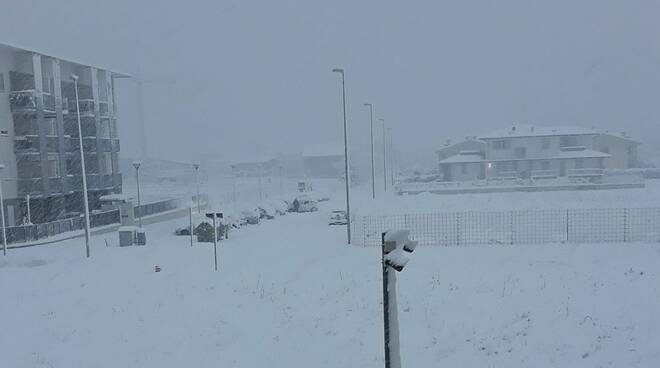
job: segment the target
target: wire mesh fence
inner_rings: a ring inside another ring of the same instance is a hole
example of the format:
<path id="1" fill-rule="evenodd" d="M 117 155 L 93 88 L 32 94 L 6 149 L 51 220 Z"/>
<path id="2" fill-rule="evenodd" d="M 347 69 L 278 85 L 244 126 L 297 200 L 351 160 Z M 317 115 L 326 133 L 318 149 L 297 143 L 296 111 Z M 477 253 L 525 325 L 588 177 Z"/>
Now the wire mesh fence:
<path id="1" fill-rule="evenodd" d="M 355 216 L 352 220 L 352 244 L 362 246 L 380 246 L 380 233 L 395 228 L 407 229 L 411 231 L 411 237 L 423 245 L 456 246 L 488 244 L 504 244 L 591 243 L 614 242 L 660 242 L 660 208 L 601 208 L 596 209 L 566 209 L 456 212 L 366 216 Z"/>

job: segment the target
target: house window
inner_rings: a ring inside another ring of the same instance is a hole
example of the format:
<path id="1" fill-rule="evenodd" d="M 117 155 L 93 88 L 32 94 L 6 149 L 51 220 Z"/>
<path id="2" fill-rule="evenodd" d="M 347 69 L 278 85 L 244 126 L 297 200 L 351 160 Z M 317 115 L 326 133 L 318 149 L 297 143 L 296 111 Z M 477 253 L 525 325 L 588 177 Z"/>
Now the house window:
<path id="1" fill-rule="evenodd" d="M 550 170 L 550 162 L 548 161 L 542 161 L 541 164 L 541 170 Z"/>
<path id="2" fill-rule="evenodd" d="M 575 162 L 575 168 L 578 169 L 582 169 L 584 166 L 583 160 L 581 159 L 576 159 Z"/>
<path id="3" fill-rule="evenodd" d="M 467 174 L 467 164 L 463 163 L 462 165 L 461 163 L 461 173 L 463 174 Z"/>
<path id="4" fill-rule="evenodd" d="M 56 119 L 45 119 L 44 122 L 46 129 L 46 135 L 53 136 L 57 136 L 57 126 Z"/>
<path id="5" fill-rule="evenodd" d="M 60 176 L 59 171 L 59 161 L 58 157 L 54 156 L 48 158 L 48 176 L 51 178 L 56 178 Z"/>
<path id="6" fill-rule="evenodd" d="M 516 147 L 514 151 L 514 156 L 517 158 L 525 158 L 526 156 L 526 147 Z"/>
<path id="7" fill-rule="evenodd" d="M 550 147 L 550 138 L 542 138 L 542 149 L 549 149 Z"/>
<path id="8" fill-rule="evenodd" d="M 4 73 L 0 73 L 0 92 L 5 92 L 5 88 Z"/>
<path id="9" fill-rule="evenodd" d="M 509 149 L 510 145 L 510 142 L 507 140 L 497 140 L 493 142 L 493 148 L 496 150 L 502 150 Z"/>
<path id="10" fill-rule="evenodd" d="M 574 147 L 578 146 L 578 141 L 577 136 L 561 136 L 560 139 L 560 146 L 563 147 Z"/>
<path id="11" fill-rule="evenodd" d="M 602 150 L 602 152 L 609 154 L 610 152 L 610 148 L 608 147 L 603 147 Z"/>

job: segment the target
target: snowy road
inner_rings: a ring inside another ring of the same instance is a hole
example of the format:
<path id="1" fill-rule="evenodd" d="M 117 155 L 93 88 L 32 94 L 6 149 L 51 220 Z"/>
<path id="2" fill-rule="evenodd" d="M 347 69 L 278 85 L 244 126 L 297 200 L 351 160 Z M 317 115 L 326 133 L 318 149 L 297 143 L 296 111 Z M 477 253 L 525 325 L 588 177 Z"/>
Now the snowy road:
<path id="1" fill-rule="evenodd" d="M 0 357 L 6 367 L 382 367 L 381 291 L 379 249 L 346 247 L 344 227 L 327 227 L 326 217 L 331 205 L 327 203 L 318 214 L 292 214 L 232 233 L 230 239 L 219 244 L 220 272 L 213 273 L 212 247 L 198 243 L 191 249 L 187 238 L 169 235 L 180 220 L 148 226 L 149 246 L 125 248 L 105 247 L 104 237 L 113 242 L 116 234 L 93 237 L 92 259 L 86 260 L 80 238 L 56 245 L 11 251 L 0 263 Z M 430 247 L 418 249 L 399 280 L 403 362 L 405 366 L 532 367 L 576 366 L 653 367 L 660 365 L 657 311 L 660 307 L 660 252 L 658 244 L 447 248 Z M 154 273 L 157 264 L 163 272 Z"/>

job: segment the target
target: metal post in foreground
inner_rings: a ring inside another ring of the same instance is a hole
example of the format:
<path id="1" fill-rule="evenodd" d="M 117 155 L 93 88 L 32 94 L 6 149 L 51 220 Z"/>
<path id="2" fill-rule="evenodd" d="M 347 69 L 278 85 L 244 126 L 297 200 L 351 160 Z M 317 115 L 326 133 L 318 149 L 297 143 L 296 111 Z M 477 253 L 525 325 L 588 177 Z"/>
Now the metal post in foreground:
<path id="1" fill-rule="evenodd" d="M 88 194 L 86 173 L 84 153 L 83 142 L 83 136 L 81 123 L 80 110 L 78 87 L 78 82 L 79 76 L 72 74 L 71 78 L 74 82 L 75 95 L 76 99 L 76 105 L 77 119 L 79 138 L 80 155 L 81 165 L 81 171 L 83 188 L 82 189 L 83 193 L 85 228 L 85 241 L 86 257 L 90 258 L 90 218 L 89 211 Z"/>
<path id="2" fill-rule="evenodd" d="M 402 271 L 408 262 L 408 258 L 402 254 L 405 252 L 412 253 L 418 244 L 408 238 L 410 232 L 406 230 L 391 230 L 382 234 L 381 241 L 381 254 L 383 285 L 383 305 L 384 335 L 385 368 L 401 368 L 401 362 L 399 340 L 399 335 L 396 294 L 396 273 L 392 269 L 398 272 Z"/>
<path id="3" fill-rule="evenodd" d="M 32 224 L 31 219 L 30 199 L 30 195 L 28 193 L 26 196 L 27 215 L 27 224 Z"/>
<path id="4" fill-rule="evenodd" d="M 0 164 L 0 220 L 2 223 L 2 229 L 3 251 L 3 256 L 6 256 L 7 245 L 6 232 L 5 220 L 4 207 L 4 199 L 2 187 L 2 172 L 4 168 L 4 165 Z"/>
<path id="5" fill-rule="evenodd" d="M 372 192 L 372 198 L 375 199 L 375 156 L 374 145 L 373 122 L 373 105 L 370 103 L 364 103 L 364 106 L 368 106 L 370 111 L 370 138 L 371 156 L 371 160 Z"/>
<path id="6" fill-rule="evenodd" d="M 345 174 L 346 207 L 347 217 L 347 232 L 348 244 L 352 243 L 351 242 L 351 227 L 350 204 L 350 175 L 349 158 L 348 145 L 347 130 L 346 107 L 345 80 L 344 69 L 336 68 L 331 71 L 333 72 L 341 74 L 342 88 L 343 114 L 343 122 L 344 144 L 344 152 Z"/>

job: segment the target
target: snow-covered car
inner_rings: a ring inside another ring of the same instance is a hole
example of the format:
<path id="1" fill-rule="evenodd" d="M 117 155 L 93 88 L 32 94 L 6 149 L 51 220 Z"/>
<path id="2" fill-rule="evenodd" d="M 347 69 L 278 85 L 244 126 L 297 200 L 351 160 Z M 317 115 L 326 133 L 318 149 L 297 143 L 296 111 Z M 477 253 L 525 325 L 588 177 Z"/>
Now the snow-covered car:
<path id="1" fill-rule="evenodd" d="M 241 216 L 240 224 L 241 226 L 249 224 L 251 225 L 258 224 L 260 220 L 260 214 L 255 211 L 242 211 Z"/>
<path id="2" fill-rule="evenodd" d="M 274 200 L 271 204 L 275 211 L 276 215 L 277 215 L 281 216 L 286 214 L 288 210 L 289 206 L 287 202 L 283 200 Z"/>
<path id="3" fill-rule="evenodd" d="M 292 212 L 311 212 L 318 211 L 317 202 L 305 196 L 299 196 L 293 201 L 292 206 Z"/>
<path id="4" fill-rule="evenodd" d="M 256 210 L 259 214 L 259 218 L 262 219 L 274 219 L 275 215 L 275 209 L 268 205 L 261 205 L 256 208 Z"/>
<path id="5" fill-rule="evenodd" d="M 331 225 L 347 225 L 347 218 L 346 211 L 342 210 L 334 210 L 336 211 L 332 211 L 329 217 L 329 221 L 328 224 Z"/>

